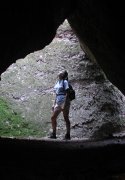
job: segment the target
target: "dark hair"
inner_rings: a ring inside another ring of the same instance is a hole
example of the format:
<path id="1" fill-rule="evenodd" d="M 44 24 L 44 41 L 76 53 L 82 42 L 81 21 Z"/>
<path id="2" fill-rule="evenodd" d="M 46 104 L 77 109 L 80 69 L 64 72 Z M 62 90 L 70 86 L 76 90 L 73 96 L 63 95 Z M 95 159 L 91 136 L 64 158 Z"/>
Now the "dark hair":
<path id="1" fill-rule="evenodd" d="M 63 74 L 64 74 L 63 77 L 63 79 L 68 79 L 68 72 L 65 70 Z"/>

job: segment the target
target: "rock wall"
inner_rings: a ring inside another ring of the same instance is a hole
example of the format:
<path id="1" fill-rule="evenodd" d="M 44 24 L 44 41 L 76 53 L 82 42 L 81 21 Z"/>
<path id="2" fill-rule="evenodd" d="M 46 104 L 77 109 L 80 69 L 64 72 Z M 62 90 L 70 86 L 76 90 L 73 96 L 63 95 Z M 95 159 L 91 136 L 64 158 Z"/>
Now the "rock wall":
<path id="1" fill-rule="evenodd" d="M 81 45 L 84 50 L 89 56 L 91 59 L 96 60 L 106 74 L 107 78 L 125 94 L 124 83 L 124 76 L 125 78 L 124 72 L 125 62 L 124 49 L 125 33 L 124 35 L 125 28 L 123 27 L 124 21 L 124 6 L 121 2 L 119 3 L 112 1 L 114 0 L 108 1 L 104 1 L 104 0 L 99 2 L 98 0 L 94 1 L 90 0 L 88 1 L 84 0 L 84 1 L 79 0 L 78 2 L 77 0 L 77 8 L 74 12 L 68 19 L 72 27 L 79 38 Z"/>
<path id="2" fill-rule="evenodd" d="M 92 54 L 100 64 L 109 79 L 124 93 L 124 79 L 125 75 L 124 66 L 124 51 L 125 31 L 124 20 L 125 14 L 123 1 L 116 2 L 112 0 L 108 1 L 77 0 L 62 0 L 59 4 L 54 0 L 51 2 L 47 0 L 41 6 L 41 1 L 30 2 L 21 0 L 16 2 L 8 1 L 2 1 L 0 8 L 0 20 L 1 24 L 0 33 L 1 46 L 0 51 L 0 74 L 5 71 L 8 67 L 18 59 L 23 58 L 29 53 L 43 48 L 52 41 L 59 25 L 60 25 L 67 17 L 74 30 L 82 41 L 81 45 L 86 51 L 89 50 L 89 56 Z M 111 141 L 106 142 L 102 141 L 99 143 L 104 143 L 103 149 L 97 142 L 97 148 L 92 148 L 95 146 L 89 142 L 84 144 L 83 142 L 77 146 L 72 142 L 73 147 L 81 147 L 81 153 L 77 148 L 74 154 L 66 150 L 60 154 L 60 150 L 62 150 L 62 145 L 59 141 L 56 151 L 51 149 L 53 145 L 57 144 L 54 142 L 44 142 L 43 148 L 37 148 L 39 144 L 41 147 L 41 142 L 28 141 L 21 142 L 21 140 L 5 139 L 0 138 L 2 159 L 1 162 L 1 179 L 7 179 L 12 177 L 12 179 L 46 179 L 50 178 L 59 179 L 103 179 L 124 179 L 124 163 L 125 159 L 124 154 L 124 142 L 120 139 L 116 140 L 112 145 Z M 71 20 L 68 16 L 75 14 L 76 17 Z M 78 17 L 75 10 L 79 7 L 80 14 L 77 10 Z M 64 143 L 68 146 L 67 142 Z M 120 103 L 122 100 L 122 94 Z M 119 96 L 114 96 L 119 98 Z M 57 152 L 59 153 L 57 157 Z M 65 161 L 65 159 L 70 161 Z"/>
<path id="3" fill-rule="evenodd" d="M 76 92 L 76 99 L 71 102 L 70 116 L 71 124 L 71 137 L 77 139 L 82 138 L 86 139 L 91 138 L 102 138 L 111 136 L 112 134 L 120 131 L 124 126 L 124 109 L 124 105 L 125 99 L 121 92 L 106 78 L 104 73 L 97 63 L 88 58 L 82 49 L 78 40 L 67 21 L 66 19 L 63 24 L 58 28 L 56 35 L 52 42 L 43 49 L 39 51 L 34 52 L 30 54 L 23 59 L 19 59 L 14 63 L 1 75 L 0 90 L 0 96 L 5 98 L 10 101 L 12 108 L 19 113 L 21 113 L 21 116 L 27 120 L 33 122 L 38 125 L 41 129 L 41 131 L 44 131 L 46 135 L 51 131 L 51 107 L 53 103 L 54 98 L 53 91 L 53 87 L 57 79 L 57 75 L 60 70 L 66 69 L 69 74 L 69 79 L 74 88 Z M 65 131 L 65 125 L 62 114 L 58 119 L 58 138 L 63 138 Z"/>

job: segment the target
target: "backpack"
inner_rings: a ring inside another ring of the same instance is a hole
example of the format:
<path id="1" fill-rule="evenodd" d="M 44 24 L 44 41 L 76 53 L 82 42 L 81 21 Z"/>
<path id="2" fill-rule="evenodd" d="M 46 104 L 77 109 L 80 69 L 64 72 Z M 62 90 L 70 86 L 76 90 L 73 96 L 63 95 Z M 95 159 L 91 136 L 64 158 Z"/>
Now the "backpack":
<path id="1" fill-rule="evenodd" d="M 74 100 L 75 98 L 75 91 L 70 83 L 69 84 L 69 95 L 68 93 L 70 101 Z"/>
<path id="2" fill-rule="evenodd" d="M 75 91 L 70 83 L 68 82 L 69 87 L 69 91 L 68 95 L 70 100 L 71 101 L 75 99 Z M 63 82 L 63 87 L 64 85 L 64 80 Z"/>

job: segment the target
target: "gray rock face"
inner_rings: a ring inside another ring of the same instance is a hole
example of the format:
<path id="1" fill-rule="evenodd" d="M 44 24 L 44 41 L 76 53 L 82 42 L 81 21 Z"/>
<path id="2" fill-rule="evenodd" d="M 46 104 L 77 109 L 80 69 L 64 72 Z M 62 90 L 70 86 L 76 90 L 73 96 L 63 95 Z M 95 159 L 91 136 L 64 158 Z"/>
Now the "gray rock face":
<path id="1" fill-rule="evenodd" d="M 69 79 L 76 92 L 76 99 L 71 102 L 70 116 L 71 124 L 71 138 L 103 138 L 115 133 L 124 129 L 125 120 L 124 116 L 125 102 L 125 98 L 121 92 L 112 84 L 106 78 L 100 67 L 94 62 L 87 58 L 85 53 L 83 52 L 77 39 L 66 20 L 59 28 L 55 37 L 51 43 L 43 49 L 39 51 L 34 52 L 30 54 L 23 59 L 18 60 L 8 68 L 6 72 L 1 75 L 0 90 L 0 96 L 5 98 L 9 100 L 13 109 L 21 114 L 27 121 L 31 121 L 37 124 L 41 127 L 41 130 L 46 132 L 46 135 L 51 129 L 51 108 L 54 98 L 53 91 L 53 87 L 57 79 L 57 75 L 60 70 L 66 69 L 69 74 Z M 57 123 L 58 127 L 57 132 L 60 138 L 64 135 L 65 131 L 65 125 L 62 114 L 58 118 Z"/>

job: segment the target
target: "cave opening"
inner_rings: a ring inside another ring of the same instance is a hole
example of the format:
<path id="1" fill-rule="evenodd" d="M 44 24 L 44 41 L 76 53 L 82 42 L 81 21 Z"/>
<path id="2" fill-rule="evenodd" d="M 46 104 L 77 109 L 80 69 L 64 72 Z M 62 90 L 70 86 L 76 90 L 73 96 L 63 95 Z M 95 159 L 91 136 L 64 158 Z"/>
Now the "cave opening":
<path id="1" fill-rule="evenodd" d="M 87 144 L 81 141 L 81 143 L 76 141 L 72 143 L 70 142 L 62 142 L 62 144 L 55 142 L 47 142 L 35 141 L 19 140 L 16 139 L 0 138 L 1 148 L 1 152 L 3 152 L 4 158 L 1 165 L 2 177 L 4 179 L 9 176 L 17 179 L 29 177 L 33 180 L 35 176 L 39 179 L 43 177 L 47 179 L 49 175 L 47 175 L 48 169 L 52 176 L 59 178 L 60 177 L 65 179 L 70 177 L 83 178 L 108 179 L 119 178 L 118 174 L 122 173 L 122 178 L 124 178 L 124 138 L 118 138 L 101 141 L 99 145 L 96 141 L 94 145 L 91 141 Z M 3 17 L 3 11 L 5 17 L 1 22 L 2 26 L 1 31 L 1 60 L 0 73 L 4 72 L 15 60 L 22 57 L 28 52 L 40 47 L 45 37 L 46 42 L 43 47 L 51 41 L 55 35 L 55 30 L 67 15 L 61 16 L 61 20 L 54 17 L 58 16 L 58 12 L 62 14 L 64 7 L 56 13 L 54 12 L 57 7 L 54 3 L 50 4 L 56 8 L 52 8 L 54 13 L 50 11 L 46 11 L 48 7 L 38 12 L 42 13 L 42 22 L 37 13 L 38 7 L 33 13 L 34 17 L 33 19 L 37 20 L 36 26 L 29 22 L 31 29 L 29 28 L 26 19 L 23 27 L 21 18 L 25 19 L 27 13 L 22 16 L 21 13 L 22 6 L 18 6 L 20 11 L 19 15 L 20 21 L 17 20 L 18 10 L 16 6 L 16 11 L 13 11 L 12 5 L 14 7 L 11 2 L 6 10 L 6 3 L 1 12 L 1 17 Z M 97 39 L 91 38 L 86 37 L 86 43 L 88 38 L 89 42 L 89 47 L 94 50 L 97 58 L 113 82 L 124 92 L 124 48 L 120 40 L 124 40 L 124 28 L 123 24 L 124 20 L 123 11 L 124 6 L 121 3 L 117 4 L 113 2 L 108 3 L 113 9 L 114 5 L 116 8 L 111 11 L 111 8 L 107 9 L 108 12 L 103 16 L 105 12 L 105 3 L 102 3 L 104 9 L 101 12 L 102 8 L 101 3 L 95 2 L 94 4 L 89 1 L 85 1 L 86 7 L 83 12 L 85 18 L 90 20 L 90 13 L 93 8 L 95 8 L 95 12 L 98 12 L 97 15 L 101 20 L 97 22 L 103 22 L 108 24 L 108 26 L 103 26 L 103 23 L 99 24 L 94 24 L 93 28 L 96 29 L 97 25 L 101 25 L 100 30 L 101 33 L 111 35 L 110 39 L 111 47 L 110 52 L 100 47 L 101 37 L 99 42 L 96 35 Z M 103 111 L 106 111 L 108 107 L 112 107 L 110 103 L 104 105 Z M 64 155 L 67 155 L 66 159 L 70 158 L 69 163 L 65 166 Z M 45 16 L 45 11 L 49 14 L 47 21 L 43 20 Z M 36 39 L 33 32 L 37 32 L 38 30 L 40 33 L 36 34 Z M 52 17 L 51 22 L 49 17 L 53 14 L 57 14 Z M 78 0 L 77 7 L 82 7 Z M 112 18 L 108 19 L 108 14 L 111 14 Z M 71 1 L 70 0 L 69 6 L 63 6 L 69 9 Z M 81 161 L 84 162 L 82 168 L 80 165 Z M 50 39 L 46 38 L 50 32 Z M 30 40 L 34 37 L 34 44 Z M 54 156 L 52 157 L 50 153 L 50 149 Z M 69 15 L 69 10 L 64 11 Z M 110 94 L 110 93 L 105 87 L 105 91 Z M 39 163 L 35 163 L 37 159 L 39 159 Z M 87 20 L 84 25 L 88 26 Z M 47 27 L 44 30 L 43 24 Z M 42 38 L 41 35 L 42 31 L 44 32 Z M 28 37 L 28 42 L 24 39 Z M 62 164 L 61 168 L 59 168 L 59 164 Z M 67 167 L 62 170 L 62 166 Z M 112 23 L 107 20 L 113 20 Z M 78 27 L 86 27 L 81 25 Z M 101 36 L 103 40 L 105 36 Z M 118 58 L 119 63 L 116 63 Z M 28 10 L 29 4 L 28 3 L 27 8 Z M 122 7 L 120 12 L 120 5 Z M 27 29 L 28 27 L 28 31 L 23 31 Z M 115 12 L 119 12 L 116 15 Z M 92 19 L 94 21 L 94 15 Z M 74 28 L 76 23 L 74 22 Z M 82 21 L 76 21 L 80 23 Z M 26 164 L 24 166 L 24 160 Z M 67 168 L 69 173 L 67 174 Z M 78 17 L 80 17 L 78 12 Z M 9 29 L 10 35 L 8 32 Z M 58 7 L 60 7 L 59 3 Z M 33 166 L 37 164 L 37 166 Z M 96 23 L 96 16 L 95 21 Z"/>

